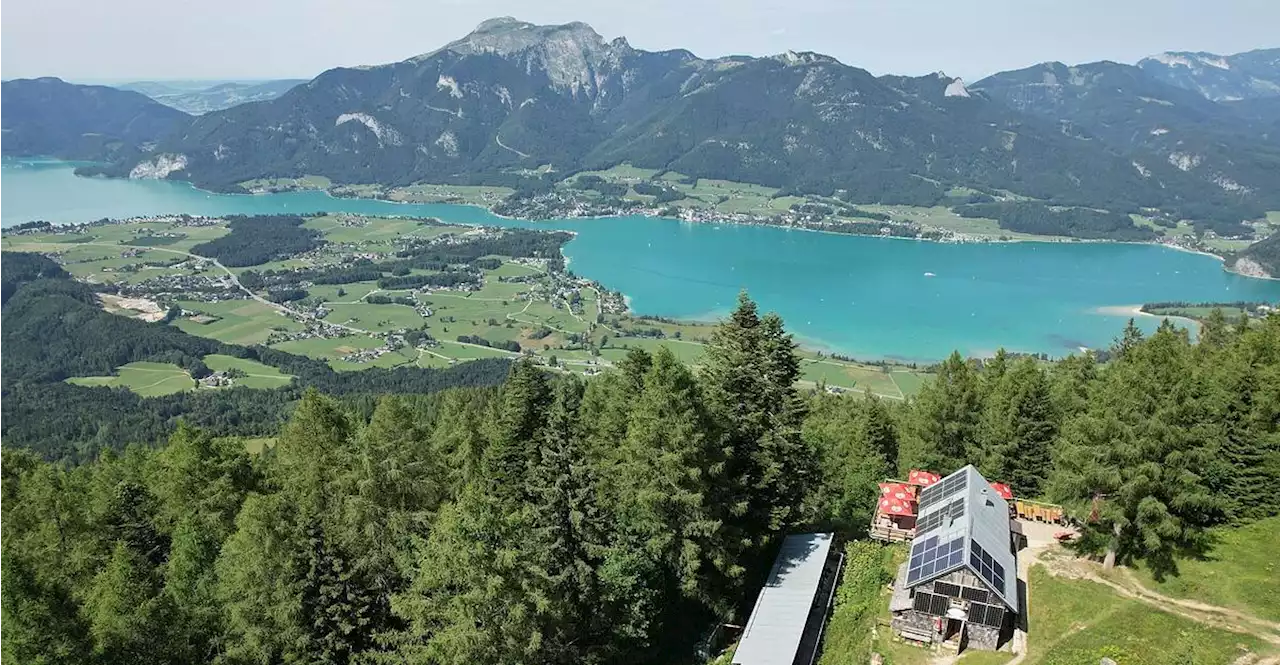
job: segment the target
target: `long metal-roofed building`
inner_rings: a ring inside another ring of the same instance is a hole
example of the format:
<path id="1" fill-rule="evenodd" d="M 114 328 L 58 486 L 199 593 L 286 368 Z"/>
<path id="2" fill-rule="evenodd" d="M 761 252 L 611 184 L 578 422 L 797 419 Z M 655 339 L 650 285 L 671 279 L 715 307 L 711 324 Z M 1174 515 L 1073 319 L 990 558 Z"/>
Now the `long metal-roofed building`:
<path id="1" fill-rule="evenodd" d="M 833 549 L 833 533 L 813 533 L 786 536 L 764 587 L 759 595 L 732 659 L 733 665 L 812 665 L 816 660 L 824 626 L 832 603 L 843 555 Z"/>
<path id="2" fill-rule="evenodd" d="M 1012 634 L 1014 621 L 1019 611 L 1017 568 L 1010 525 L 1009 505 L 973 466 L 966 466 L 920 492 L 917 527 L 908 559 L 899 569 L 890 606 L 893 628 L 905 638 L 921 642 L 993 650 Z"/>

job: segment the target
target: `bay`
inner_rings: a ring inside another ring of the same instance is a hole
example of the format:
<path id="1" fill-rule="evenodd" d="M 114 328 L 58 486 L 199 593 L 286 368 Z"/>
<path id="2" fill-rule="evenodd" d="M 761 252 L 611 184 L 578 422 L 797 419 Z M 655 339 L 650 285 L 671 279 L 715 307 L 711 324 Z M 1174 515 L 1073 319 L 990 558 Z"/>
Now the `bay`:
<path id="1" fill-rule="evenodd" d="M 38 219 L 59 223 L 166 213 L 211 215 L 331 212 L 440 218 L 447 222 L 571 230 L 578 235 L 564 248 L 572 270 L 627 294 L 635 313 L 682 318 L 712 319 L 728 311 L 743 287 L 767 310 L 776 310 L 805 344 L 859 357 L 924 361 L 940 359 L 954 349 L 967 354 L 988 354 L 997 348 L 1059 355 L 1110 344 L 1129 317 L 1115 307 L 1155 301 L 1280 301 L 1280 281 L 1258 280 L 1225 272 L 1216 258 L 1150 245 L 1105 243 L 1018 243 L 950 244 L 839 235 L 770 227 L 699 223 L 633 216 L 583 220 L 516 221 L 500 218 L 479 207 L 441 204 L 403 204 L 374 200 L 333 198 L 322 192 L 238 195 L 206 193 L 179 182 L 80 178 L 65 161 L 6 160 L 0 172 L 0 224 L 7 226 Z M 1160 322 L 1155 317 L 1138 317 L 1139 324 L 1150 331 Z"/>

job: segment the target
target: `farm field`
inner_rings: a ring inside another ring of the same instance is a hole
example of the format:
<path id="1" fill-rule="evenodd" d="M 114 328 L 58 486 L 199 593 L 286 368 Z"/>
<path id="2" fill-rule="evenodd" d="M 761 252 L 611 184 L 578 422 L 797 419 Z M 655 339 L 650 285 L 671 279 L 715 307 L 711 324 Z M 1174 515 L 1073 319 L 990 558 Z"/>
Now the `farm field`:
<path id="1" fill-rule="evenodd" d="M 349 243 L 367 245 L 386 244 L 402 236 L 410 236 L 418 238 L 428 238 L 447 233 L 454 233 L 467 230 L 459 227 L 433 223 L 427 220 L 367 218 L 348 216 L 321 216 L 304 221 L 304 226 L 321 232 L 328 241 L 335 243 Z"/>
<path id="2" fill-rule="evenodd" d="M 304 189 L 326 189 L 332 185 L 330 179 L 324 176 L 312 175 L 306 175 L 301 177 L 291 178 L 262 178 L 245 181 L 238 183 L 242 188 L 249 190 L 260 189 L 275 190 Z"/>
<path id="3" fill-rule="evenodd" d="M 698 364 L 715 326 L 713 322 L 669 322 L 608 313 L 598 322 L 601 305 L 597 286 L 568 282 L 535 266 L 497 255 L 502 264 L 481 270 L 482 282 L 473 290 L 381 290 L 375 280 L 343 284 L 305 284 L 306 298 L 283 305 L 300 313 L 328 309 L 322 320 L 368 332 L 336 337 L 309 337 L 276 343 L 273 347 L 323 360 L 344 371 L 409 364 L 440 366 L 479 357 L 511 357 L 510 351 L 457 343 L 459 336 L 476 336 L 495 344 L 514 342 L 537 356 L 554 357 L 573 371 L 606 368 L 636 347 L 652 351 L 665 346 L 686 362 Z M 141 220 L 129 223 L 88 227 L 79 232 L 56 232 L 4 237 L 4 249 L 50 252 L 74 275 L 99 283 L 115 283 L 135 288 L 154 277 L 181 278 L 221 290 L 219 270 L 198 270 L 179 252 L 228 232 L 223 225 L 192 226 L 173 221 Z M 304 222 L 305 227 L 319 231 L 329 243 L 309 253 L 250 266 L 230 267 L 239 276 L 251 270 L 259 275 L 349 263 L 357 252 L 362 257 L 390 257 L 410 238 L 423 239 L 453 233 L 483 233 L 470 227 L 444 225 L 421 220 L 321 214 Z M 188 312 L 171 323 L 186 333 L 240 345 L 265 344 L 277 333 L 307 336 L 308 320 L 283 314 L 276 307 L 226 292 L 215 302 L 163 293 L 178 283 L 161 280 L 160 294 L 150 298 L 163 307 L 175 305 Z M 636 182 L 656 177 L 683 190 L 700 206 L 722 205 L 738 209 L 763 206 L 778 210 L 791 206 L 791 197 L 774 198 L 772 188 L 715 180 L 688 181 L 683 175 L 622 166 L 593 174 L 614 182 Z M 889 375 L 877 368 L 833 361 L 803 349 L 804 385 L 824 384 L 900 398 L 918 391 L 921 376 L 902 368 Z M 426 331 L 438 344 L 421 350 L 389 350 L 387 335 L 404 330 Z M 418 184 L 418 190 L 442 195 L 496 195 L 496 188 L 435 188 Z M 289 377 L 259 367 L 247 381 L 263 387 L 286 384 Z M 407 305 L 366 302 L 374 294 L 392 298 L 408 296 L 432 311 L 426 318 Z M 532 277 L 528 282 L 503 281 L 515 277 Z M 119 379 L 97 377 L 98 383 L 114 383 Z M 414 267 L 410 274 L 429 274 Z"/>
<path id="4" fill-rule="evenodd" d="M 418 203 L 455 203 L 481 205 L 495 202 L 505 198 L 515 192 L 510 187 L 494 186 L 442 185 L 438 184 L 419 184 L 391 189 L 388 193 L 388 198 L 395 201 Z"/>
<path id="5" fill-rule="evenodd" d="M 246 345 L 265 343 L 273 331 L 296 331 L 304 328 L 301 324 L 281 314 L 267 305 L 246 299 L 215 302 L 179 301 L 175 304 L 186 310 L 197 312 L 215 320 L 205 323 L 196 322 L 191 316 L 177 319 L 173 324 L 189 334 L 212 338 L 227 343 Z"/>
<path id="6" fill-rule="evenodd" d="M 325 320 L 330 323 L 343 324 L 362 329 L 382 332 L 421 327 L 425 320 L 410 306 L 399 304 L 370 304 L 366 303 L 350 304 L 329 303 L 325 305 L 332 310 Z"/>
<path id="7" fill-rule="evenodd" d="M 631 349 L 642 349 L 651 353 L 663 347 L 669 349 L 676 358 L 686 363 L 695 365 L 700 363 L 705 352 L 705 348 L 702 344 L 671 339 L 641 338 L 624 337 L 612 340 L 609 346 L 601 350 L 601 357 L 612 362 L 616 362 L 624 358 Z"/>
<path id="8" fill-rule="evenodd" d="M 1035 240 L 1055 239 L 1055 236 L 1040 236 L 1018 232 L 1000 228 L 996 220 L 983 218 L 965 218 L 942 206 L 926 207 L 902 205 L 855 204 L 856 208 L 888 215 L 896 222 L 911 222 L 944 229 L 969 236 L 990 239 Z"/>
<path id="9" fill-rule="evenodd" d="M 414 349 L 405 348 L 397 351 L 385 353 L 370 361 L 354 362 L 338 359 L 329 359 L 329 365 L 337 371 L 358 371 L 372 367 L 391 368 L 406 365 L 414 365 L 418 359 L 418 352 Z"/>
<path id="10" fill-rule="evenodd" d="M 69 378 L 66 382 L 76 385 L 91 387 L 103 386 L 117 388 L 126 388 L 144 397 L 153 397 L 171 394 L 195 388 L 196 384 L 194 380 L 185 370 L 173 364 L 149 362 L 132 362 L 117 368 L 116 375 L 108 376 L 81 377 Z"/>
<path id="11" fill-rule="evenodd" d="M 313 338 L 283 342 L 271 346 L 286 352 L 334 362 L 342 357 L 361 350 L 378 348 L 383 346 L 383 340 L 363 335 L 352 335 L 343 337 L 327 338 Z"/>
<path id="12" fill-rule="evenodd" d="M 1201 320 L 1207 318 L 1215 308 L 1187 306 L 1188 307 L 1168 307 L 1152 308 L 1148 313 L 1159 316 L 1175 316 Z M 1220 307 L 1222 313 L 1229 319 L 1237 319 L 1246 312 L 1240 307 Z"/>
<path id="13" fill-rule="evenodd" d="M 253 360 L 239 358 L 218 354 L 210 354 L 203 358 L 204 363 L 211 369 L 217 371 L 238 370 L 246 375 L 235 380 L 235 385 L 253 388 L 264 388 L 269 389 L 281 387 L 289 384 L 293 377 L 283 373 L 278 369 Z"/>
<path id="14" fill-rule="evenodd" d="M 362 300 L 370 294 L 381 291 L 378 287 L 376 281 L 365 281 L 339 285 L 316 285 L 307 289 L 308 296 L 329 302 L 339 303 L 337 302 L 354 303 Z M 343 292 L 340 296 L 339 291 Z"/>
<path id="15" fill-rule="evenodd" d="M 803 380 L 852 390 L 858 392 L 868 390 L 877 395 L 901 399 L 904 395 L 889 372 L 883 371 L 878 367 L 867 367 L 827 360 L 802 360 L 801 367 Z"/>
<path id="16" fill-rule="evenodd" d="M 241 440 L 247 452 L 252 455 L 257 455 L 262 453 L 268 448 L 274 447 L 276 441 L 275 437 L 254 437 L 252 438 L 242 438 Z"/>

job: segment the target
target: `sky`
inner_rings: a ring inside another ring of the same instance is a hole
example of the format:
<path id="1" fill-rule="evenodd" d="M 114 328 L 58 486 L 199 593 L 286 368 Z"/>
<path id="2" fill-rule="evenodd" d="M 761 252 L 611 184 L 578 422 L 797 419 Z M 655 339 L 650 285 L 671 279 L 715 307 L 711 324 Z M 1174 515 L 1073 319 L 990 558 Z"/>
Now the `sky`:
<path id="1" fill-rule="evenodd" d="M 876 73 L 917 75 L 940 71 L 972 81 L 995 72 L 1053 60 L 1076 63 L 1107 59 L 1132 63 L 1145 56 L 1167 50 L 1211 51 L 1224 54 L 1280 45 L 1280 0 L 644 0 L 640 2 L 605 0 L 223 0 L 197 2 L 172 0 L 4 0 L 0 20 L 0 78 L 55 76 L 77 81 L 310 78 L 331 67 L 393 62 L 427 52 L 468 33 L 485 18 L 508 15 L 535 23 L 587 22 L 608 39 L 624 35 L 633 47 L 649 50 L 685 48 L 702 57 L 775 54 L 788 50 L 821 52 Z"/>

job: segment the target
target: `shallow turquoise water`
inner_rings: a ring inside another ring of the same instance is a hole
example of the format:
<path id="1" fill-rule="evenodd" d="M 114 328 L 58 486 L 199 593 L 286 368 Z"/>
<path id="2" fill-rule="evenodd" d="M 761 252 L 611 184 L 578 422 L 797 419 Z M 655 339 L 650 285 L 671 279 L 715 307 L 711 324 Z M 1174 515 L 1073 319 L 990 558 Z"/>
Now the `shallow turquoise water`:
<path id="1" fill-rule="evenodd" d="M 946 244 L 837 235 L 766 227 L 686 223 L 642 217 L 524 222 L 500 219 L 477 207 L 439 204 L 417 205 L 329 197 L 318 192 L 259 195 L 224 195 L 201 192 L 181 183 L 78 178 L 64 162 L 6 161 L 0 174 L 0 221 L 6 226 L 36 219 L 63 222 L 160 213 L 222 214 L 324 211 L 438 217 L 446 221 L 573 230 L 579 235 L 564 248 L 573 270 L 627 294 L 636 313 L 709 319 L 728 310 L 743 287 L 767 309 L 777 310 L 796 334 L 810 344 L 865 358 L 938 359 L 955 349 L 972 354 L 989 353 L 997 347 L 1062 355 L 1084 346 L 1103 347 L 1118 335 L 1126 317 L 1097 313 L 1099 307 L 1168 300 L 1207 301 L 1280 300 L 1280 282 L 1251 279 L 1224 272 L 1216 259 L 1154 246 L 1083 243 Z M 1147 316 L 1138 322 L 1150 330 L 1158 321 Z"/>

